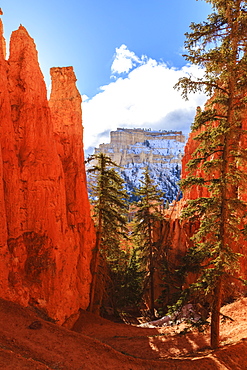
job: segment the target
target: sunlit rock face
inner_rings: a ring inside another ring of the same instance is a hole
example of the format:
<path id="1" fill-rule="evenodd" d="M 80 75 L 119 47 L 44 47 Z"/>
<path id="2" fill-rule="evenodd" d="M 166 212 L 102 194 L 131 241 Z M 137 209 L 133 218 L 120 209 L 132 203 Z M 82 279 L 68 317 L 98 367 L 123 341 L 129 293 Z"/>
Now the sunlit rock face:
<path id="1" fill-rule="evenodd" d="M 148 129 L 130 129 L 118 128 L 117 131 L 112 131 L 110 134 L 111 139 L 109 144 L 101 144 L 95 149 L 95 153 L 104 153 L 112 159 L 120 167 L 119 171 L 125 182 L 126 189 L 131 196 L 131 200 L 135 200 L 134 193 L 135 188 L 140 187 L 141 182 L 144 178 L 144 169 L 148 166 L 150 176 L 160 191 L 164 193 L 164 198 L 170 202 L 177 197 L 179 191 L 178 182 L 180 180 L 181 168 L 181 160 L 183 153 L 185 142 L 185 137 L 181 131 L 152 130 Z"/>
<path id="2" fill-rule="evenodd" d="M 183 199 L 178 202 L 174 202 L 166 214 L 166 220 L 168 220 L 169 227 L 168 228 L 164 238 L 163 245 L 169 245 L 168 258 L 171 262 L 171 267 L 174 263 L 175 268 L 180 264 L 183 256 L 192 244 L 191 238 L 199 227 L 199 221 L 195 221 L 193 222 L 185 219 L 181 220 L 182 210 L 186 205 L 186 201 L 199 198 L 200 197 L 209 197 L 210 195 L 207 189 L 201 186 L 193 186 L 183 193 Z M 247 241 L 243 236 L 242 239 L 233 244 L 232 247 L 235 252 L 243 254 L 239 259 L 239 275 L 246 280 L 247 276 Z M 186 144 L 182 161 L 182 178 L 184 179 L 188 176 L 188 172 L 186 166 L 188 162 L 192 159 L 192 155 L 197 148 L 199 143 L 194 139 L 197 133 L 192 132 Z M 239 294 L 246 293 L 246 288 L 235 278 L 226 280 L 225 299 L 234 298 L 238 297 Z M 245 182 L 238 190 L 238 194 L 240 199 L 247 201 L 247 184 Z M 204 177 L 205 175 L 199 165 L 193 172 L 193 176 Z M 241 148 L 247 148 L 247 142 L 246 135 L 242 135 L 240 142 Z M 243 114 L 242 127 L 245 131 L 247 128 L 247 115 Z M 193 282 L 194 278 L 191 273 L 187 279 L 187 283 Z"/>
<path id="3" fill-rule="evenodd" d="M 0 102 L 1 106 L 0 115 L 0 256 L 0 296 L 24 305 L 32 305 L 44 311 L 51 317 L 61 323 L 79 310 L 88 306 L 91 277 L 90 270 L 91 253 L 95 236 L 87 197 L 83 153 L 80 96 L 75 85 L 76 80 L 72 67 L 52 69 L 53 85 L 50 107 L 48 103 L 45 83 L 38 62 L 35 44 L 24 27 L 20 26 L 11 36 L 9 61 L 5 61 L 4 38 L 0 35 Z"/>

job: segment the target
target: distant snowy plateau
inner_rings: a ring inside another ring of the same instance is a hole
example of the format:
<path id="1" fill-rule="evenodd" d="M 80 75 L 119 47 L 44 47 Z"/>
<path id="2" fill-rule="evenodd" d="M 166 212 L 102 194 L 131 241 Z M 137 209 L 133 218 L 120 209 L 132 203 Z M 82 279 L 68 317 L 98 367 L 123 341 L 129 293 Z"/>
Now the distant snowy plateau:
<path id="1" fill-rule="evenodd" d="M 185 140 L 185 136 L 179 131 L 153 131 L 145 129 L 118 129 L 115 131 L 111 132 L 111 140 L 109 144 L 100 144 L 99 148 L 95 148 L 95 154 L 102 152 L 107 155 L 121 167 L 118 170 L 125 182 L 128 193 L 132 194 L 135 187 L 139 188 L 144 177 L 143 174 L 144 169 L 148 166 L 150 176 L 154 181 L 160 191 L 164 192 L 164 199 L 170 202 L 178 197 L 179 191 L 178 181 L 180 180 L 181 170 L 181 160 L 184 152 Z M 133 195 L 130 199 L 134 200 Z"/>

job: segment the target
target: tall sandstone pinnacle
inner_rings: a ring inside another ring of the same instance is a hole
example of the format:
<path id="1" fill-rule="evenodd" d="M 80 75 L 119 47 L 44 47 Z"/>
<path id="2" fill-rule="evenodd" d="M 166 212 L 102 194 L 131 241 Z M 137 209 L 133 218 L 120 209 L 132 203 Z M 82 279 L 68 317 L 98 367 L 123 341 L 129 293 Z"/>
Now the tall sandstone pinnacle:
<path id="1" fill-rule="evenodd" d="M 26 306 L 31 304 L 62 324 L 81 308 L 86 309 L 89 303 L 90 284 L 91 280 L 90 265 L 95 236 L 94 228 L 92 223 L 86 185 L 82 138 L 82 127 L 80 101 L 80 95 L 75 85 L 76 80 L 72 67 L 52 69 L 52 95 L 49 107 L 45 83 L 39 66 L 35 44 L 24 27 L 20 26 L 11 36 L 9 61 L 5 61 L 4 39 L 1 32 L 0 39 L 0 168 L 0 296 Z M 0 29 L 2 33 L 2 22 Z"/>

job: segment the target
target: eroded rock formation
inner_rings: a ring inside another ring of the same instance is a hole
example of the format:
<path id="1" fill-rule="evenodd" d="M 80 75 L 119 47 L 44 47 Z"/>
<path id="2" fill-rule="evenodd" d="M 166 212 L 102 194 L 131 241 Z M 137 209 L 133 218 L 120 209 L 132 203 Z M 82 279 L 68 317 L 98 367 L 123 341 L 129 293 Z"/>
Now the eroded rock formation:
<path id="1" fill-rule="evenodd" d="M 189 221 L 181 218 L 182 214 L 182 210 L 186 205 L 186 201 L 192 199 L 196 199 L 200 197 L 208 197 L 210 192 L 204 187 L 195 185 L 184 192 L 183 199 L 178 202 L 174 202 L 167 213 L 164 223 L 166 230 L 164 233 L 163 244 L 164 248 L 168 248 L 167 257 L 167 261 L 170 266 L 176 268 L 181 264 L 181 260 L 190 246 L 192 246 L 191 238 L 198 228 L 199 226 L 199 221 Z M 242 237 L 242 239 L 233 243 L 232 247 L 235 252 L 242 254 L 242 257 L 239 258 L 239 274 L 243 279 L 247 279 L 247 243 L 246 238 Z M 190 135 L 185 147 L 184 155 L 182 161 L 182 178 L 186 178 L 188 174 L 186 167 L 187 163 L 192 159 L 192 155 L 198 146 L 198 141 L 194 139 L 196 135 L 193 131 Z M 227 280 L 225 291 L 225 298 L 228 299 L 236 298 L 241 293 L 246 293 L 246 287 L 235 278 Z M 239 198 L 245 201 L 247 200 L 247 185 L 243 184 L 241 188 L 238 189 L 238 194 Z M 204 177 L 205 175 L 199 165 L 196 170 L 194 170 L 193 175 L 200 177 Z M 242 135 L 240 144 L 243 148 L 247 148 L 246 135 Z M 191 283 L 194 279 L 193 275 L 189 273 L 186 283 Z M 243 131 L 247 129 L 247 120 L 244 118 L 242 122 Z M 246 117 L 246 113 L 242 116 Z"/>
<path id="2" fill-rule="evenodd" d="M 111 157 L 111 159 L 119 165 L 124 167 L 133 163 L 138 164 L 143 162 L 153 164 L 170 162 L 171 163 L 181 163 L 181 161 L 185 138 L 181 131 L 153 131 L 146 129 L 125 129 L 118 128 L 117 131 L 110 131 L 110 144 L 100 144 L 99 148 L 95 148 L 95 153 L 104 153 Z M 183 145 L 175 145 L 179 143 Z M 171 143 L 174 143 L 173 148 Z"/>
<path id="3" fill-rule="evenodd" d="M 35 44 L 24 27 L 20 26 L 11 36 L 9 61 L 5 61 L 4 38 L 0 34 L 0 106 L 0 229 L 0 296 L 24 305 L 32 305 L 47 312 L 49 316 L 61 323 L 77 312 L 79 308 L 87 308 L 89 301 L 89 294 L 91 277 L 90 270 L 91 254 L 95 238 L 87 194 L 83 154 L 81 108 L 81 99 L 75 84 L 76 79 L 72 67 L 52 68 L 52 91 L 50 105 L 48 105 L 46 87 L 38 62 Z"/>
<path id="4" fill-rule="evenodd" d="M 149 175 L 164 195 L 164 199 L 170 202 L 177 197 L 179 190 L 177 183 L 180 179 L 181 165 L 181 161 L 183 153 L 185 138 L 181 131 L 174 131 L 143 129 L 139 128 L 135 129 L 118 128 L 117 130 L 110 133 L 110 143 L 106 144 L 100 144 L 99 148 L 95 148 L 95 154 L 99 153 L 103 153 L 110 157 L 116 164 L 120 166 L 118 170 L 125 182 L 125 186 L 127 191 L 130 195 L 131 202 L 136 199 L 134 193 L 136 188 L 140 187 L 140 182 L 143 178 L 143 172 L 147 165 L 149 168 Z M 90 176 L 88 180 L 90 186 Z"/>

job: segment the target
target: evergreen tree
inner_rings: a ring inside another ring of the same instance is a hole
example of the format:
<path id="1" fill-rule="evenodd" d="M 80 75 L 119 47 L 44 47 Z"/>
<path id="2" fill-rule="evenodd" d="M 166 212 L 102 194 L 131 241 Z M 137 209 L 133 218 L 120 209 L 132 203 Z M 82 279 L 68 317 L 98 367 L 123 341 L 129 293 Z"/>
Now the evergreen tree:
<path id="1" fill-rule="evenodd" d="M 89 310 L 92 312 L 95 298 L 95 292 L 98 270 L 99 272 L 99 261 L 100 255 L 107 262 L 108 266 L 116 264 L 121 254 L 120 249 L 120 243 L 123 237 L 126 237 L 128 231 L 126 226 L 127 222 L 127 218 L 128 206 L 126 193 L 123 186 L 123 181 L 115 169 L 117 166 L 109 157 L 102 153 L 101 153 L 90 156 L 87 162 L 92 163 L 92 167 L 88 169 L 88 173 L 91 178 L 90 181 L 92 187 L 91 198 L 92 196 L 93 213 L 96 229 L 96 242 L 94 254 L 94 263 L 92 269 L 92 275 L 91 293 Z"/>
<path id="2" fill-rule="evenodd" d="M 203 291 L 206 296 L 211 298 L 211 347 L 216 349 L 219 345 L 220 309 L 222 304 L 222 296 L 225 284 L 230 275 L 234 275 L 238 269 L 240 255 L 232 250 L 240 241 L 246 209 L 246 204 L 239 198 L 239 192 L 246 181 L 246 175 L 243 170 L 246 159 L 246 150 L 240 147 L 246 133 L 242 127 L 243 111 L 246 107 L 247 57 L 246 53 L 247 41 L 247 1 L 237 0 L 205 0 L 213 7 L 213 13 L 208 16 L 207 21 L 197 24 L 191 23 L 191 32 L 186 34 L 185 48 L 189 52 L 185 56 L 188 61 L 204 68 L 204 78 L 195 79 L 191 77 L 181 78 L 176 87 L 181 88 L 183 96 L 187 98 L 189 92 L 205 91 L 210 98 L 204 110 L 199 109 L 192 127 L 198 146 L 187 166 L 188 176 L 180 183 L 183 190 L 196 186 L 207 191 L 206 196 L 188 201 L 183 213 L 183 217 L 193 220 L 198 219 L 200 223 L 199 229 L 193 236 L 194 246 L 189 250 L 186 259 L 186 269 L 197 273 L 198 279 L 190 288 L 190 292 L 198 293 Z M 201 175 L 197 176 L 195 170 L 200 167 Z"/>
<path id="3" fill-rule="evenodd" d="M 147 268 L 150 291 L 150 311 L 152 316 L 155 317 L 154 310 L 155 306 L 154 291 L 154 274 L 155 268 L 154 264 L 155 254 L 158 242 L 154 239 L 154 231 L 157 226 L 157 223 L 162 220 L 161 207 L 163 203 L 162 194 L 160 193 L 149 174 L 148 167 L 146 167 L 144 174 L 144 178 L 139 189 L 136 189 L 135 194 L 139 200 L 134 204 L 137 208 L 134 219 L 135 226 L 134 229 L 134 235 L 138 236 L 144 266 Z"/>
<path id="4" fill-rule="evenodd" d="M 133 247 L 129 250 L 121 250 L 121 256 L 119 256 L 118 262 L 111 268 L 110 273 L 111 283 L 108 288 L 109 290 L 109 295 L 111 298 L 111 305 L 115 312 L 123 312 L 126 308 L 133 307 L 137 308 L 140 303 L 142 299 L 143 293 L 143 282 L 144 272 L 142 269 L 140 260 L 137 249 Z"/>

